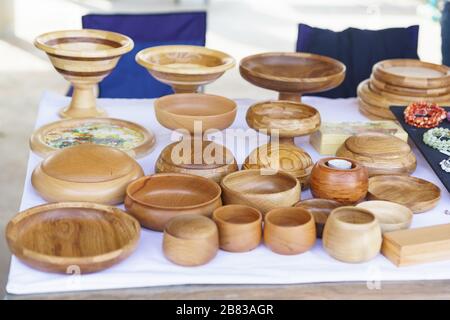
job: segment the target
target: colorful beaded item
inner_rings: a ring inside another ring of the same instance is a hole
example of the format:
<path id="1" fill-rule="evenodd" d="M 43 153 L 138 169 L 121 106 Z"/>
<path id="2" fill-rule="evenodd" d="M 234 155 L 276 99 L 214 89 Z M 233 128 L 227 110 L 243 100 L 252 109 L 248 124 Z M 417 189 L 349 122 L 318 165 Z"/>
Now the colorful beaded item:
<path id="1" fill-rule="evenodd" d="M 450 155 L 450 129 L 440 127 L 434 128 L 429 130 L 424 133 L 423 138 L 423 142 L 427 145 L 433 148 L 438 150 L 442 153 Z"/>
<path id="2" fill-rule="evenodd" d="M 416 102 L 410 104 L 404 111 L 404 118 L 406 123 L 413 126 L 421 128 L 433 128 L 438 126 L 447 116 L 447 112 L 436 104 L 434 103 L 420 102 Z"/>

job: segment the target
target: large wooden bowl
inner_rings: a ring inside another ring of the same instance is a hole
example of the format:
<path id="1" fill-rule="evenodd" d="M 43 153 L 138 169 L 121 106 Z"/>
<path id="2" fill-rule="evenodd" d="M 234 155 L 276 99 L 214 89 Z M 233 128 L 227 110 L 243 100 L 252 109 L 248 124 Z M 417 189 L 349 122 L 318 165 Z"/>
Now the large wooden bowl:
<path id="1" fill-rule="evenodd" d="M 126 191 L 125 206 L 128 212 L 132 215 L 140 222 L 143 227 L 158 231 L 163 231 L 166 224 L 171 218 L 182 215 L 191 214 L 195 214 L 207 216 L 211 216 L 214 210 L 222 205 L 221 196 L 221 189 L 218 184 L 211 180 L 203 177 L 186 174 L 167 173 L 143 177 L 130 183 Z"/>
<path id="2" fill-rule="evenodd" d="M 279 92 L 279 100 L 285 100 L 300 101 L 302 94 L 326 91 L 334 88 L 341 84 L 345 77 L 346 68 L 344 64 L 334 59 L 327 57 L 314 54 L 305 53 L 272 52 L 274 53 L 265 53 L 249 56 L 241 60 L 240 65 L 240 72 L 242 77 L 251 83 L 259 87 Z"/>
<path id="3" fill-rule="evenodd" d="M 199 87 L 214 81 L 222 75 L 227 70 L 232 68 L 235 64 L 235 60 L 227 54 L 220 51 L 214 50 L 199 46 L 177 45 L 167 45 L 148 48 L 140 51 L 136 56 L 137 63 L 146 68 L 153 77 L 162 82 L 171 86 L 176 93 L 188 93 L 197 92 Z"/>
<path id="4" fill-rule="evenodd" d="M 134 45 L 132 40 L 127 36 L 117 33 L 100 30 L 86 29 L 76 30 L 57 31 L 43 34 L 37 37 L 34 43 L 37 48 L 46 52 L 51 62 L 57 71 L 68 81 L 73 85 L 74 89 L 71 102 L 69 106 L 60 111 L 60 116 L 72 118 L 105 116 L 105 112 L 97 108 L 94 93 L 94 86 L 101 81 L 112 72 L 122 55 L 132 50 Z"/>
<path id="5" fill-rule="evenodd" d="M 42 271 L 72 274 L 77 273 L 90 273 L 106 269 L 126 259 L 135 249 L 138 243 L 140 235 L 140 227 L 138 221 L 117 208 L 93 203 L 74 202 L 47 204 L 31 208 L 16 215 L 9 223 L 6 229 L 6 238 L 11 252 L 20 260 L 31 267 Z"/>

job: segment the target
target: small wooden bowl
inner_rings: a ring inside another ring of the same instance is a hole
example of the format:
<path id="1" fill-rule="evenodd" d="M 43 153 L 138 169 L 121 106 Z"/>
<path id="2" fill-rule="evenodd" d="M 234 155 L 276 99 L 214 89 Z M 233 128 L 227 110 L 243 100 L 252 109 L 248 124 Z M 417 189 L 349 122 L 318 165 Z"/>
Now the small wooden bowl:
<path id="1" fill-rule="evenodd" d="M 421 213 L 433 209 L 438 203 L 440 199 L 441 191 L 439 187 L 428 181 L 416 177 L 396 175 L 377 176 L 369 178 L 368 199 L 373 200 L 382 200 L 394 202 L 405 206 L 412 210 L 415 213 Z"/>
<path id="2" fill-rule="evenodd" d="M 126 153 L 117 149 L 93 144 L 82 144 L 56 151 L 40 163 L 32 173 L 31 181 L 33 186 L 42 197 L 49 202 L 78 201 L 83 201 L 107 204 L 117 204 L 123 202 L 127 185 L 144 174 L 142 169 L 138 163 Z"/>
<path id="3" fill-rule="evenodd" d="M 171 86 L 176 93 L 190 93 L 197 92 L 199 87 L 214 81 L 222 75 L 225 71 L 234 67 L 235 61 L 232 57 L 225 53 L 200 46 L 178 45 L 169 45 L 167 46 L 158 46 L 144 49 L 137 53 L 136 58 L 136 62 L 147 69 L 151 75 L 160 81 Z"/>
<path id="4" fill-rule="evenodd" d="M 333 200 L 313 198 L 304 200 L 297 203 L 294 207 L 299 207 L 307 210 L 313 215 L 316 227 L 317 238 L 322 238 L 323 230 L 326 222 L 332 210 L 343 205 L 338 202 Z"/>
<path id="5" fill-rule="evenodd" d="M 214 210 L 222 205 L 221 196 L 221 190 L 218 184 L 213 181 L 203 177 L 185 174 L 170 173 L 146 176 L 136 180 L 129 184 L 126 191 L 125 206 L 128 212 L 132 215 L 140 222 L 143 227 L 158 231 L 163 231 L 166 224 L 171 218 L 181 215 L 194 214 L 210 216 Z"/>
<path id="6" fill-rule="evenodd" d="M 365 209 L 354 207 L 341 207 L 333 210 L 328 219 L 323 232 L 323 246 L 329 255 L 338 260 L 350 263 L 358 263 L 365 262 L 372 259 L 380 252 L 382 241 L 382 236 L 379 224 L 375 216 L 369 211 Z"/>
<path id="7" fill-rule="evenodd" d="M 167 259 L 176 264 L 184 266 L 199 266 L 207 263 L 215 257 L 218 251 L 219 245 L 219 238 L 218 229 L 215 223 L 210 219 L 206 217 L 198 215 L 185 215 L 172 218 L 165 226 L 163 240 L 163 253 Z"/>
<path id="8" fill-rule="evenodd" d="M 387 201 L 380 201 L 374 200 L 360 203 L 356 207 L 362 208 L 367 210 L 371 212 L 376 217 L 379 222 L 381 229 L 383 233 L 393 231 L 410 228 L 409 227 L 411 224 L 413 217 L 413 213 L 410 209 L 405 206 L 393 202 Z"/>
<path id="9" fill-rule="evenodd" d="M 349 137 L 336 152 L 336 156 L 350 158 L 355 160 L 368 169 L 368 176 L 396 174 L 402 174 L 409 175 L 415 171 L 417 163 L 416 158 L 409 145 L 401 139 L 391 135 L 380 133 L 363 133 Z"/>
<path id="10" fill-rule="evenodd" d="M 290 207 L 300 200 L 300 185 L 297 179 L 291 175 L 282 171 L 274 172 L 266 172 L 262 170 L 253 169 L 251 170 L 245 170 L 232 173 L 224 177 L 221 182 L 223 194 L 223 200 L 225 204 L 241 204 L 250 206 L 259 210 L 264 214 L 270 210 L 277 207 Z"/>
<path id="11" fill-rule="evenodd" d="M 201 124 L 197 129 L 197 133 L 202 133 L 207 130 L 213 129 L 218 130 L 222 130 L 227 128 L 232 124 L 235 119 L 237 110 L 237 106 L 234 101 L 221 96 L 208 94 L 193 93 L 189 94 L 176 94 L 164 96 L 155 100 L 154 104 L 156 117 L 159 123 L 169 129 L 174 130 L 182 129 L 187 130 L 190 134 L 194 134 L 195 126 Z"/>
<path id="12" fill-rule="evenodd" d="M 329 157 L 321 159 L 317 162 L 312 170 L 310 184 L 312 195 L 316 198 L 320 198 L 338 201 L 343 204 L 352 204 L 360 201 L 366 197 L 368 186 L 368 174 L 367 169 L 354 160 L 349 158 Z M 341 159 L 349 161 L 352 165 L 352 169 L 335 169 L 327 165 L 327 162 L 333 159 Z"/>
<path id="13" fill-rule="evenodd" d="M 219 230 L 220 248 L 226 251 L 235 252 L 244 252 L 252 250 L 260 244 L 262 232 L 262 215 L 257 209 L 243 205 L 227 205 L 217 208 L 213 213 L 213 219 L 216 223 Z"/>
<path id="14" fill-rule="evenodd" d="M 140 235 L 140 227 L 138 222 L 133 218 L 117 208 L 93 203 L 75 202 L 53 203 L 34 207 L 19 213 L 8 224 L 6 230 L 6 238 L 11 252 L 21 261 L 31 267 L 46 272 L 65 273 L 70 274 L 74 272 L 89 273 L 100 271 L 110 267 L 126 259 L 136 249 Z"/>
<path id="15" fill-rule="evenodd" d="M 302 208 L 294 207 L 292 208 L 277 208 L 270 211 L 266 214 L 264 222 L 264 242 L 273 252 L 285 255 L 293 255 L 302 253 L 307 251 L 314 246 L 316 239 L 316 230 L 313 215 L 307 210 Z"/>

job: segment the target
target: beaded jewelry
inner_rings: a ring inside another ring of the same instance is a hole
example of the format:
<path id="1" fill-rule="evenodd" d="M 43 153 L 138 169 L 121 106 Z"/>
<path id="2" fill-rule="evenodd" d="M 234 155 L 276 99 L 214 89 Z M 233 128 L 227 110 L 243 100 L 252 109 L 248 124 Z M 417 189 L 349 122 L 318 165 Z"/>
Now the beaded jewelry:
<path id="1" fill-rule="evenodd" d="M 447 116 L 447 112 L 436 104 L 434 103 L 420 102 L 416 102 L 410 104 L 404 111 L 404 118 L 406 123 L 413 126 L 421 128 L 433 128 L 438 126 Z"/>
<path id="2" fill-rule="evenodd" d="M 427 145 L 433 148 L 438 150 L 442 153 L 450 155 L 450 129 L 440 127 L 434 128 L 429 130 L 424 133 L 423 138 L 423 142 Z"/>
<path id="3" fill-rule="evenodd" d="M 450 158 L 448 159 L 444 160 L 443 159 L 440 163 L 441 168 L 446 172 L 450 173 Z"/>

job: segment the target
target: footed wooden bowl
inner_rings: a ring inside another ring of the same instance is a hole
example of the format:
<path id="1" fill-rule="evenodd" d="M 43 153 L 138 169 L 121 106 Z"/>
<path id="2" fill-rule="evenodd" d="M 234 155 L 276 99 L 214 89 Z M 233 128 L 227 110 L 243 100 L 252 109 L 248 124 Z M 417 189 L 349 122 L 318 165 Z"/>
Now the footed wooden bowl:
<path id="1" fill-rule="evenodd" d="M 167 45 L 148 48 L 140 51 L 136 56 L 137 63 L 146 68 L 153 77 L 162 82 L 171 86 L 176 93 L 188 93 L 197 92 L 199 87 L 212 82 L 219 78 L 225 71 L 232 68 L 235 64 L 235 60 L 230 56 L 225 53 L 199 46 L 177 45 Z"/>
<path id="2" fill-rule="evenodd" d="M 285 100 L 300 101 L 302 94 L 326 91 L 334 88 L 341 84 L 345 77 L 346 66 L 335 59 L 314 54 L 304 53 L 272 52 L 274 53 L 265 53 L 249 56 L 241 60 L 240 65 L 240 73 L 242 77 L 251 83 L 259 87 L 279 92 L 279 100 Z"/>
<path id="3" fill-rule="evenodd" d="M 210 216 L 214 210 L 222 205 L 221 196 L 221 190 L 218 184 L 211 180 L 203 177 L 186 174 L 170 173 L 158 174 L 143 177 L 130 183 L 126 191 L 125 206 L 126 210 L 138 220 L 143 227 L 158 231 L 163 231 L 166 224 L 171 218 L 182 215 L 194 214 Z"/>
<path id="4" fill-rule="evenodd" d="M 371 212 L 377 219 L 380 225 L 382 232 L 387 232 L 399 230 L 403 229 L 407 229 L 411 224 L 413 218 L 413 214 L 412 210 L 402 205 L 393 202 L 387 201 L 381 201 L 374 200 L 363 202 L 357 205 L 357 207 L 365 209 Z"/>
<path id="5" fill-rule="evenodd" d="M 6 229 L 6 237 L 10 250 L 19 260 L 33 268 L 47 272 L 65 273 L 71 275 L 75 273 L 91 273 L 106 269 L 126 259 L 136 249 L 140 235 L 140 227 L 138 222 L 132 217 L 117 208 L 93 203 L 75 202 L 53 203 L 30 208 L 16 215 L 9 223 Z"/>
<path id="6" fill-rule="evenodd" d="M 127 36 L 117 33 L 99 30 L 89 29 L 83 29 L 81 30 L 75 30 L 57 31 L 43 34 L 37 37 L 34 43 L 37 48 L 46 52 L 51 62 L 57 71 L 67 80 L 72 84 L 74 89 L 71 102 L 69 106 L 60 111 L 60 116 L 66 118 L 93 117 L 104 116 L 105 112 L 97 108 L 94 93 L 94 86 L 111 73 L 122 55 L 132 50 L 134 45 L 132 40 Z"/>

